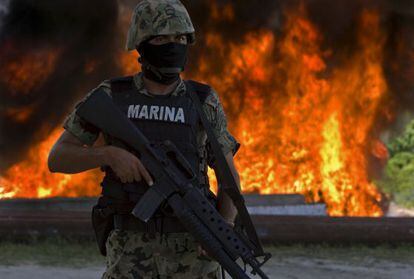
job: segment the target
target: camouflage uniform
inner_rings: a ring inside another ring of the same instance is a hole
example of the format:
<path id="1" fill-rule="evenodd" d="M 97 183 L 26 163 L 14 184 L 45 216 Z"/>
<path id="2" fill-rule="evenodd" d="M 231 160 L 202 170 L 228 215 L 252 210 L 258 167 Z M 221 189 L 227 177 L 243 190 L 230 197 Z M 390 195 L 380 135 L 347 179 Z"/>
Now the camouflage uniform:
<path id="1" fill-rule="evenodd" d="M 102 278 L 221 278 L 220 268 L 218 263 L 205 256 L 198 256 L 197 245 L 191 235 L 187 233 L 152 234 L 132 231 L 125 231 L 113 230 L 107 242 L 107 270 Z M 220 143 L 225 154 L 236 151 L 238 143 L 228 131 L 226 118 L 223 109 L 216 92 L 213 90 L 203 105 L 204 110 Z M 97 139 L 100 132 L 83 121 L 76 114 L 76 109 L 68 116 L 63 127 L 86 145 L 91 146 Z M 213 161 L 213 154 L 206 148 L 207 138 L 205 131 L 200 131 L 197 136 L 199 154 L 202 159 L 203 164 Z M 133 77 L 138 93 L 152 96 L 144 86 L 141 72 Z M 175 96 L 185 94 L 185 84 L 182 80 L 171 94 Z M 102 89 L 111 96 L 110 84 L 106 80 L 96 89 Z M 104 133 L 104 139 L 109 138 Z"/>
<path id="2" fill-rule="evenodd" d="M 205 256 L 198 256 L 198 245 L 189 233 L 147 233 L 132 231 L 113 230 L 106 243 L 107 257 L 107 268 L 103 278 L 221 278 L 220 268 L 217 262 Z M 194 43 L 195 39 L 193 25 L 186 9 L 178 0 L 143 0 L 136 7 L 134 11 L 126 45 L 127 50 L 133 50 L 142 42 L 154 36 L 177 34 L 187 34 L 189 43 Z M 238 142 L 228 132 L 225 114 L 216 92 L 213 89 L 203 104 L 204 111 L 225 154 L 231 152 L 235 153 L 238 147 Z M 69 115 L 63 127 L 86 145 L 91 146 L 98 138 L 100 131 L 80 119 L 76 114 L 76 110 Z M 207 136 L 204 130 L 199 130 L 197 134 L 197 145 L 201 165 L 199 169 L 204 170 L 207 164 L 214 161 L 213 155 L 207 144 Z M 145 89 L 143 81 L 143 73 L 134 76 L 134 81 L 138 94 L 152 95 Z M 185 83 L 182 80 L 170 94 L 174 96 L 180 96 L 186 93 Z M 103 89 L 110 97 L 112 93 L 110 84 L 107 80 L 96 89 Z M 110 137 L 104 133 L 104 138 L 107 143 L 111 141 Z"/>
<path id="3" fill-rule="evenodd" d="M 156 1 L 143 1 L 138 4 L 135 9 L 132 18 L 132 20 L 128 35 L 126 47 L 129 51 L 135 49 L 137 45 L 155 35 L 185 34 L 189 34 L 189 43 L 194 43 L 195 40 L 194 29 L 193 25 L 186 9 L 178 0 L 158 0 Z"/>
<path id="4" fill-rule="evenodd" d="M 182 279 L 205 278 L 221 278 L 221 271 L 218 263 L 205 256 L 198 256 L 196 243 L 191 235 L 187 233 L 154 234 L 126 231 L 114 230 L 108 239 L 107 244 L 107 269 L 102 278 L 106 279 L 119 278 L 178 278 Z"/>
<path id="5" fill-rule="evenodd" d="M 211 124 L 217 138 L 222 147 L 224 154 L 236 151 L 238 144 L 232 135 L 228 131 L 226 117 L 218 96 L 214 89 L 213 89 L 203 104 L 203 108 L 206 115 Z M 64 124 L 64 128 L 78 138 L 86 145 L 91 146 L 97 139 L 100 132 L 83 122 L 80 118 L 76 116 L 76 110 L 69 115 Z M 197 140 L 200 154 L 203 158 L 212 154 L 207 154 L 206 146 L 207 136 L 205 131 L 201 131 L 197 136 Z M 143 82 L 142 73 L 138 73 L 134 78 L 135 84 L 139 93 L 149 96 L 153 96 L 145 88 Z M 185 94 L 186 90 L 184 81 L 180 81 L 178 85 L 171 94 L 171 96 L 180 96 Z M 102 88 L 107 94 L 111 96 L 111 89 L 109 81 L 105 81 L 90 93 Z M 206 162 L 212 161 L 212 156 L 206 158 Z M 103 136 L 107 139 L 107 134 Z"/>

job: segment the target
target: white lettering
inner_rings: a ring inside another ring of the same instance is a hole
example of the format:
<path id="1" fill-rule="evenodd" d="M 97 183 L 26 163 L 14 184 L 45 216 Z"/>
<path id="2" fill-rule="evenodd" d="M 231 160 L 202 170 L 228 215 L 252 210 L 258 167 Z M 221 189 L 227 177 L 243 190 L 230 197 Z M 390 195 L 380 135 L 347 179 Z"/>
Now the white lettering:
<path id="1" fill-rule="evenodd" d="M 185 123 L 184 114 L 184 112 L 182 108 L 178 108 L 178 110 L 174 121 L 177 122 Z"/>
<path id="2" fill-rule="evenodd" d="M 151 106 L 150 111 L 149 119 L 153 119 L 157 120 L 159 119 L 158 116 L 159 106 Z"/>
<path id="3" fill-rule="evenodd" d="M 160 108 L 159 119 L 162 120 L 163 120 L 164 112 L 164 108 L 166 107 L 162 106 Z"/>
<path id="4" fill-rule="evenodd" d="M 130 105 L 128 109 L 128 118 L 137 118 L 139 113 L 140 105 Z"/>
<path id="5" fill-rule="evenodd" d="M 165 114 L 164 119 L 165 121 L 169 121 L 173 122 L 174 120 L 175 112 L 175 108 L 173 107 L 171 108 L 167 106 L 165 108 Z"/>
<path id="6" fill-rule="evenodd" d="M 151 120 L 160 120 L 172 122 L 176 122 L 185 123 L 185 113 L 183 108 L 179 107 L 160 106 L 154 105 L 150 106 L 146 105 L 129 105 L 127 113 L 128 118 L 142 119 Z"/>
<path id="7" fill-rule="evenodd" d="M 143 105 L 139 114 L 138 118 L 143 119 L 148 119 L 148 109 L 147 105 Z"/>

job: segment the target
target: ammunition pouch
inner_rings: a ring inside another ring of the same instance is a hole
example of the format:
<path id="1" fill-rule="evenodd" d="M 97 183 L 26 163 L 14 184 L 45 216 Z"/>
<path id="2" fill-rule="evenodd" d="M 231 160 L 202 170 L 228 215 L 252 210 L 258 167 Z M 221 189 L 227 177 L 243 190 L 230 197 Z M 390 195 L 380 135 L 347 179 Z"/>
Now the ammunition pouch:
<path id="1" fill-rule="evenodd" d="M 94 206 L 92 210 L 92 224 L 100 253 L 104 256 L 106 256 L 106 241 L 109 236 L 110 232 L 114 229 L 114 220 L 113 215 L 114 217 L 115 210 L 109 206 L 102 205 L 102 199 L 100 198 L 97 205 Z"/>

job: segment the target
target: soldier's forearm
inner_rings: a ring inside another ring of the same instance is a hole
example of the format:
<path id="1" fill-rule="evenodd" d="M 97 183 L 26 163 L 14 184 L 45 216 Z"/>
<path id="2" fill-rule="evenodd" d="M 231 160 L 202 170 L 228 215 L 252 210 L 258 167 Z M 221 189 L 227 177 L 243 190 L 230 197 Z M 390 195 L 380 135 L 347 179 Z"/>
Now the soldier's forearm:
<path id="1" fill-rule="evenodd" d="M 218 197 L 218 203 L 217 208 L 220 213 L 226 220 L 230 222 L 234 222 L 234 220 L 237 214 L 237 210 L 233 203 L 231 199 L 225 192 L 220 189 L 219 189 L 217 197 Z M 237 170 L 234 164 L 233 157 L 233 153 L 229 153 L 225 156 L 228 163 L 233 176 L 236 181 L 238 188 L 241 189 L 240 184 L 240 178 Z"/>
<path id="2" fill-rule="evenodd" d="M 225 193 L 221 191 L 218 194 L 218 203 L 217 208 L 220 213 L 224 218 L 226 220 L 229 222 L 234 223 L 235 218 L 237 214 L 237 210 L 232 201 L 230 197 Z"/>
<path id="3" fill-rule="evenodd" d="M 49 155 L 48 164 L 49 168 L 51 172 L 56 172 L 70 174 L 79 173 L 88 170 L 97 168 L 105 165 L 106 155 L 105 147 L 87 147 L 79 146 L 72 144 L 68 143 L 64 143 L 54 147 Z"/>

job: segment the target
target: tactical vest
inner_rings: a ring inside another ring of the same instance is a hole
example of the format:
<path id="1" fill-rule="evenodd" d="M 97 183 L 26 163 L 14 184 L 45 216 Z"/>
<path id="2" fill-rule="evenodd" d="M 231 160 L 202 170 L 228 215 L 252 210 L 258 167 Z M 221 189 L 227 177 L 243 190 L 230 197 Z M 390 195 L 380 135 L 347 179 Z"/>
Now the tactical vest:
<path id="1" fill-rule="evenodd" d="M 151 142 L 161 142 L 168 139 L 174 143 L 178 149 L 184 156 L 193 168 L 194 173 L 198 174 L 199 186 L 210 199 L 212 194 L 209 190 L 207 174 L 207 166 L 200 168 L 201 164 L 201 159 L 197 145 L 197 133 L 202 127 L 198 113 L 193 103 L 188 94 L 198 94 L 199 99 L 203 102 L 209 93 L 210 87 L 192 82 L 193 88 L 203 88 L 194 92 L 187 92 L 181 96 L 148 96 L 137 91 L 136 86 L 132 77 L 125 77 L 111 80 L 112 96 L 113 101 L 148 139 Z M 120 211 L 128 213 L 148 188 L 147 184 L 143 181 L 131 183 L 122 183 L 110 168 L 105 169 L 106 174 L 102 183 L 101 182 L 103 196 L 107 198 L 112 205 Z M 127 149 L 122 143 L 113 138 L 107 136 L 106 140 L 108 144 Z M 159 215 L 167 214 L 165 209 L 156 213 Z"/>

